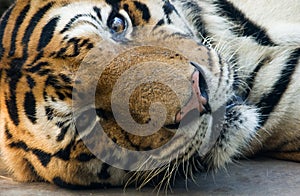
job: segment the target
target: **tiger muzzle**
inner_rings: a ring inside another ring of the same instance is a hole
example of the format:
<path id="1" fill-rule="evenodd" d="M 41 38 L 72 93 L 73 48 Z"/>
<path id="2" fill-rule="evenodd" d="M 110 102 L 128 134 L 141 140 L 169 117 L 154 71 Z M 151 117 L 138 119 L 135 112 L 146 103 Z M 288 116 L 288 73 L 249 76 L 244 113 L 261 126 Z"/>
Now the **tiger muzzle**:
<path id="1" fill-rule="evenodd" d="M 208 94 L 208 88 L 203 71 L 202 70 L 197 64 L 193 63 L 191 63 L 196 69 L 192 76 L 192 95 L 189 101 L 188 102 L 181 110 L 176 116 L 176 122 L 178 123 L 190 112 L 194 110 L 196 110 L 200 115 L 200 116 L 205 113 L 210 113 L 211 111 L 208 101 L 209 101 Z"/>

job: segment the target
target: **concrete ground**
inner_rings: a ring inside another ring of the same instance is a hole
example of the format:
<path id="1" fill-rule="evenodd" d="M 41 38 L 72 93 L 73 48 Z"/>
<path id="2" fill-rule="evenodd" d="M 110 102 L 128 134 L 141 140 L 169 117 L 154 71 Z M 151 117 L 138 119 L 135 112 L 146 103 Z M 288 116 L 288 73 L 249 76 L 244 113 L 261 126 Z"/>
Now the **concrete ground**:
<path id="1" fill-rule="evenodd" d="M 187 195 L 189 196 L 196 195 L 260 195 L 264 196 L 271 195 L 281 195 L 296 196 L 300 195 L 300 164 L 298 163 L 275 160 L 264 158 L 258 158 L 253 160 L 242 161 L 237 165 L 230 165 L 227 171 L 221 171 L 214 175 L 199 174 L 196 179 L 197 183 L 189 182 L 187 183 L 188 189 L 186 189 L 186 184 L 184 180 L 179 180 L 175 185 L 174 191 L 167 194 L 172 195 Z M 128 189 L 125 191 L 121 189 L 96 190 L 80 191 L 73 191 L 62 189 L 46 183 L 18 183 L 13 181 L 5 171 L 3 165 L 0 161 L 0 196 L 12 195 L 20 196 L 27 195 L 72 196 L 86 195 L 105 196 L 115 196 L 120 195 L 124 196 L 131 195 L 156 195 L 157 192 L 148 187 L 140 191 L 133 189 Z"/>

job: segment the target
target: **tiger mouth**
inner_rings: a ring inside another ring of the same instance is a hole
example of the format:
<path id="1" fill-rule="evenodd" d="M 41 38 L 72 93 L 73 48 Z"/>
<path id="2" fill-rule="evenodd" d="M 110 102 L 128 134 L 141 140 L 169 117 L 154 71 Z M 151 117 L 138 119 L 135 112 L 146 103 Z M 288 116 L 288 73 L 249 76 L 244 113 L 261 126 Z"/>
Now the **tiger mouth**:
<path id="1" fill-rule="evenodd" d="M 192 80 L 193 84 L 192 83 L 193 92 L 191 97 L 189 101 L 182 108 L 176 115 L 174 124 L 169 124 L 164 126 L 165 128 L 170 129 L 177 129 L 181 126 L 183 126 L 193 120 L 204 115 L 205 114 L 210 114 L 212 111 L 209 103 L 208 88 L 205 75 L 201 67 L 195 63 L 191 62 L 191 63 L 195 68 L 196 69 L 192 76 Z"/>

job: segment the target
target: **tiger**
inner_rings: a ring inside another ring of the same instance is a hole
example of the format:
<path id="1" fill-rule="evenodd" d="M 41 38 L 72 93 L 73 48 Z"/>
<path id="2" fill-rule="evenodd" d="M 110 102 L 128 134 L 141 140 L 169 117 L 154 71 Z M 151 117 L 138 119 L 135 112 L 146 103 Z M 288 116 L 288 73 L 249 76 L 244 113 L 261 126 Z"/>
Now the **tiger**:
<path id="1" fill-rule="evenodd" d="M 194 0 L 18 0 L 1 17 L 0 28 L 0 136 L 1 156 L 16 181 L 25 182 L 41 181 L 72 189 L 118 187 L 132 184 L 142 187 L 153 181 L 159 185 L 168 185 L 180 173 L 191 178 L 195 172 L 215 171 L 231 163 L 260 153 L 280 159 L 300 162 L 300 83 L 300 39 L 299 0 L 282 1 Z M 134 124 L 139 124 L 132 130 L 126 128 L 127 119 L 131 119 Z M 146 128 L 158 126 L 157 132 L 148 133 Z M 124 73 L 128 76 L 122 82 L 118 82 Z M 112 97 L 116 97 L 117 104 L 111 104 Z M 160 118 L 165 119 L 162 124 L 157 123 Z M 117 122 L 117 117 L 126 120 L 121 122 Z M 160 110 L 161 106 L 157 102 L 163 105 L 166 110 Z M 134 82 L 140 85 L 130 87 Z"/>

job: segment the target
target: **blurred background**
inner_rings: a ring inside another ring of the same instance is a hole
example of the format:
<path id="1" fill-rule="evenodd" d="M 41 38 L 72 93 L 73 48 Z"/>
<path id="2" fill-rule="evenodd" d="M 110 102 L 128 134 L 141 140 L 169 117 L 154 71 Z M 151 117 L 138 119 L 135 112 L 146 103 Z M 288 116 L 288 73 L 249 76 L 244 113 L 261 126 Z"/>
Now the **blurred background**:
<path id="1" fill-rule="evenodd" d="M 0 0 L 0 15 L 1 17 L 3 13 L 10 5 L 11 4 L 15 1 L 13 0 Z"/>

